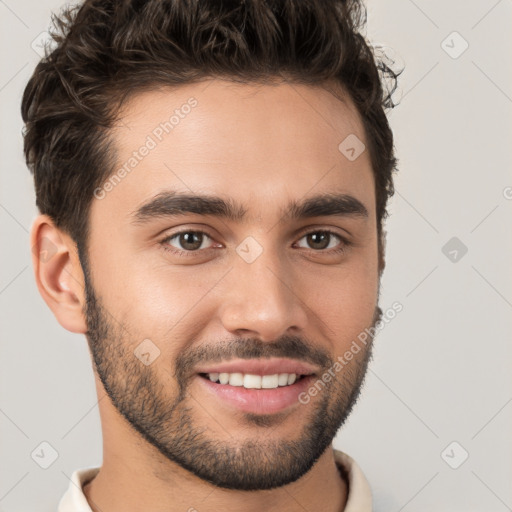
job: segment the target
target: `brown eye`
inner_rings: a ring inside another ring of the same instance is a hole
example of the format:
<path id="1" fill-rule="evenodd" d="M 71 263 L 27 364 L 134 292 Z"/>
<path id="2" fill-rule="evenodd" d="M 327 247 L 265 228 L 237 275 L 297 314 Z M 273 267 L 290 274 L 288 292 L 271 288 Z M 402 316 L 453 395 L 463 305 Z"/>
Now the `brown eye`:
<path id="1" fill-rule="evenodd" d="M 307 248 L 318 250 L 322 250 L 334 248 L 338 244 L 341 239 L 341 237 L 334 233 L 330 231 L 315 231 L 304 235 L 301 239 L 306 239 L 307 244 Z"/>
<path id="2" fill-rule="evenodd" d="M 184 231 L 171 236 L 167 238 L 164 243 L 171 246 L 178 250 L 185 251 L 197 251 L 200 249 L 204 249 L 203 244 L 205 240 L 210 238 L 207 234 L 200 231 Z"/>

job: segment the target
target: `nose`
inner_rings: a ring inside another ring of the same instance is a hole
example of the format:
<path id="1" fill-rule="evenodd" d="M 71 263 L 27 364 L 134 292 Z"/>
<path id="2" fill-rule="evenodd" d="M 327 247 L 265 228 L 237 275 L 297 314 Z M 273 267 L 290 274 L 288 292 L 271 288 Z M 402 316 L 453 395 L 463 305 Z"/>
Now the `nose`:
<path id="1" fill-rule="evenodd" d="M 275 254 L 266 249 L 253 263 L 248 263 L 239 257 L 235 259 L 234 268 L 228 273 L 221 299 L 220 312 L 221 321 L 225 329 L 238 336 L 257 337 L 263 341 L 273 341 L 286 334 L 293 334 L 305 328 L 307 319 L 307 307 L 298 289 L 294 284 L 293 270 Z"/>

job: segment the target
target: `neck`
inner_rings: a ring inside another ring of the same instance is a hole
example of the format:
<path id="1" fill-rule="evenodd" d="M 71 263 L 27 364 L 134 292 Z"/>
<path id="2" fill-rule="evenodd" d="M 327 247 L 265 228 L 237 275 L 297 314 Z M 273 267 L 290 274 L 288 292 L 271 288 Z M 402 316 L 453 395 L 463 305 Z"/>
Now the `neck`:
<path id="1" fill-rule="evenodd" d="M 340 512 L 344 510 L 347 499 L 348 485 L 341 476 L 335 463 L 333 450 L 330 446 L 322 455 L 308 473 L 296 481 L 279 488 L 261 491 L 236 491 L 219 488 L 198 478 L 175 464 L 166 460 L 151 464 L 141 464 L 141 459 L 133 459 L 132 463 L 125 455 L 111 453 L 108 457 L 104 457 L 104 462 L 99 472 L 94 479 L 84 486 L 83 490 L 93 512 L 114 512 L 120 510 L 124 512 L 163 510 L 167 512 L 188 511 L 214 512 L 220 510 L 229 510 L 233 512 L 255 512 L 263 510 L 270 512 L 302 512 L 306 510 L 322 510 L 326 512 Z"/>

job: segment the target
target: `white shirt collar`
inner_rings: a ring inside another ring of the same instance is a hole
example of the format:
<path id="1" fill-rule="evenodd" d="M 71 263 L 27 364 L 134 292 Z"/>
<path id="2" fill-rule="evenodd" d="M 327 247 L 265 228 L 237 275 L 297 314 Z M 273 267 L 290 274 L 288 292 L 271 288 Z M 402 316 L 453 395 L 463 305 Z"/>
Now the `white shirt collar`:
<path id="1" fill-rule="evenodd" d="M 347 474 L 348 482 L 348 498 L 343 512 L 372 512 L 372 495 L 369 483 L 361 469 L 353 458 L 341 451 L 334 449 L 334 456 L 336 464 L 342 467 Z"/>
<path id="2" fill-rule="evenodd" d="M 365 476 L 355 460 L 343 452 L 334 449 L 334 455 L 337 465 L 341 467 L 346 474 L 348 479 L 348 497 L 344 512 L 372 512 L 372 496 L 369 484 Z M 99 471 L 101 467 L 88 467 L 79 469 L 73 472 L 69 486 L 59 503 L 58 508 L 58 512 L 92 512 L 82 489 L 85 484 L 94 478 Z"/>

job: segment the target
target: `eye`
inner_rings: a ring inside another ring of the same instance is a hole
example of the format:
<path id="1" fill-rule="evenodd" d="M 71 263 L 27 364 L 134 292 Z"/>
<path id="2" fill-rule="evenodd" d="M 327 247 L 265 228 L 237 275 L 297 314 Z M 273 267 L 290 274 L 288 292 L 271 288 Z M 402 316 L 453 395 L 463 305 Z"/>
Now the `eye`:
<path id="1" fill-rule="evenodd" d="M 179 253 L 199 251 L 201 249 L 206 249 L 210 247 L 205 247 L 205 242 L 207 239 L 212 240 L 210 236 L 204 232 L 188 230 L 176 233 L 171 236 L 166 238 L 161 242 L 163 247 L 167 250 Z M 173 251 L 169 246 L 174 247 Z"/>
<path id="2" fill-rule="evenodd" d="M 206 232 L 195 230 L 183 230 L 165 238 L 160 243 L 163 249 L 172 253 L 178 256 L 192 256 L 204 253 L 215 247 L 213 240 Z M 351 243 L 335 232 L 328 230 L 317 230 L 304 234 L 297 243 L 298 247 L 312 250 L 319 253 L 334 254 L 343 253 L 347 250 Z M 302 240 L 306 241 L 307 246 L 300 245 Z M 223 247 L 220 243 L 216 247 Z"/>
<path id="3" fill-rule="evenodd" d="M 350 245 L 349 242 L 333 231 L 325 230 L 316 230 L 308 233 L 302 236 L 301 240 L 305 239 L 309 247 L 305 247 L 321 251 L 328 249 L 332 249 L 341 243 L 341 247 L 334 251 L 335 252 L 344 251 L 346 246 Z"/>

